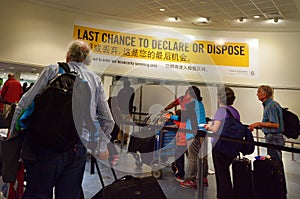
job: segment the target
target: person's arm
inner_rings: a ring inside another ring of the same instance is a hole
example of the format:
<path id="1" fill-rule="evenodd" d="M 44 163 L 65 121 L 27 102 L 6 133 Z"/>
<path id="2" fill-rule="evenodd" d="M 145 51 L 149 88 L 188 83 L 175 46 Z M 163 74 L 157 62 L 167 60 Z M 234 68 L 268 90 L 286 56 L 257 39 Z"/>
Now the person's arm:
<path id="1" fill-rule="evenodd" d="M 271 103 L 264 111 L 264 115 L 262 121 L 263 122 L 256 122 L 249 125 L 249 130 L 252 131 L 256 128 L 262 128 L 275 129 L 279 129 L 280 127 L 280 119 L 279 114 L 280 116 L 281 107 L 277 107 L 277 109 L 274 105 L 274 108 Z M 268 114 L 265 113 L 268 112 Z"/>
<path id="2" fill-rule="evenodd" d="M 180 98 L 183 98 L 181 97 L 178 98 L 172 102 L 164 108 L 165 111 L 169 110 L 179 105 L 180 103 Z"/>
<path id="3" fill-rule="evenodd" d="M 99 83 L 98 87 L 99 91 L 97 98 L 98 96 L 98 102 L 96 112 L 97 118 L 99 122 L 100 126 L 99 135 L 99 140 L 100 144 L 99 149 L 99 158 L 102 159 L 108 159 L 107 143 L 109 143 L 111 138 L 110 134 L 112 131 L 114 127 L 114 121 L 105 96 L 104 90 L 101 84 L 101 82 L 99 79 Z"/>
<path id="4" fill-rule="evenodd" d="M 256 122 L 249 125 L 249 130 L 252 131 L 256 128 L 272 128 L 277 129 L 279 128 L 279 124 L 278 123 L 268 122 Z"/>
<path id="5" fill-rule="evenodd" d="M 213 131 L 211 132 L 216 133 L 219 129 L 222 123 L 221 121 L 217 120 L 216 120 L 211 124 L 209 124 L 205 125 L 205 129 L 209 131 Z"/>
<path id="6" fill-rule="evenodd" d="M 215 114 L 213 123 L 205 125 L 205 127 L 204 128 L 209 131 L 212 131 L 214 133 L 218 132 L 222 124 L 222 122 L 226 117 L 226 109 L 222 108 L 218 108 Z"/>
<path id="7" fill-rule="evenodd" d="M 174 102 L 176 101 L 174 101 L 172 102 L 164 108 L 165 111 L 169 110 L 178 105 Z"/>

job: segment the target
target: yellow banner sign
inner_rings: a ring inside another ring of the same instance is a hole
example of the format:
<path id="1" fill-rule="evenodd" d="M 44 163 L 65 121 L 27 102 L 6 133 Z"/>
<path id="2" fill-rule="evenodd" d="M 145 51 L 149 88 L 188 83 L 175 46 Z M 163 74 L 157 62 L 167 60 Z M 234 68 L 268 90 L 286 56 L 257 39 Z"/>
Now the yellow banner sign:
<path id="1" fill-rule="evenodd" d="M 143 59 L 157 61 L 173 62 L 193 64 L 203 64 L 223 66 L 245 67 L 249 67 L 249 47 L 247 43 L 231 42 L 226 42 L 223 44 L 217 44 L 213 41 L 202 41 L 198 40 L 191 42 L 185 42 L 178 39 L 168 38 L 161 39 L 156 37 L 150 36 L 104 30 L 80 26 L 74 26 L 74 33 L 73 38 L 87 41 L 90 45 L 94 53 L 120 57 Z"/>

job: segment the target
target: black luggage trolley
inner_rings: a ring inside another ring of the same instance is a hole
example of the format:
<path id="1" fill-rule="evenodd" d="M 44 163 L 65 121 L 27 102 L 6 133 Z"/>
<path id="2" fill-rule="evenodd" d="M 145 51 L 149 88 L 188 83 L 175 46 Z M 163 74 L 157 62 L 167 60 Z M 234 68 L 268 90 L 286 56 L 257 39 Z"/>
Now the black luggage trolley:
<path id="1" fill-rule="evenodd" d="M 172 121 L 165 119 L 164 114 L 160 113 L 156 115 L 151 115 L 145 119 L 145 126 L 140 128 L 142 129 L 138 132 L 134 132 L 131 134 L 128 148 L 128 152 L 132 152 L 132 154 L 135 159 L 136 166 L 139 168 L 145 163 L 152 168 L 151 172 L 152 176 L 158 179 L 162 176 L 162 166 L 171 167 L 170 158 L 175 158 L 176 144 L 176 131 L 172 131 L 164 129 L 164 127 L 169 127 L 178 128 Z"/>

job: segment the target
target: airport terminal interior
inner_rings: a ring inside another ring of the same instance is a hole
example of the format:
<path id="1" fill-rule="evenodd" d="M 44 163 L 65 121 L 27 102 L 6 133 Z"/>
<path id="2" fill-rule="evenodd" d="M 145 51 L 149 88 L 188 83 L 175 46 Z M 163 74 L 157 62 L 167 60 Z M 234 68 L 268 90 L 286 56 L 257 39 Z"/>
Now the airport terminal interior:
<path id="1" fill-rule="evenodd" d="M 211 138 L 207 136 L 208 178 L 208 186 L 198 189 L 182 187 L 175 179 L 172 164 L 175 158 L 173 151 L 162 158 L 156 152 L 149 154 L 156 162 L 148 163 L 139 158 L 142 154 L 128 152 L 132 135 L 136 133 L 141 126 L 147 126 L 152 118 L 161 117 L 163 123 L 167 120 L 161 115 L 162 111 L 168 104 L 184 94 L 189 86 L 195 86 L 200 89 L 207 119 L 213 119 L 216 111 L 220 105 L 217 96 L 218 88 L 225 86 L 232 88 L 236 97 L 233 105 L 240 113 L 242 123 L 246 125 L 263 120 L 263 107 L 257 96 L 257 90 L 260 85 L 270 85 L 274 90 L 274 100 L 300 117 L 299 101 L 300 97 L 299 59 L 300 45 L 300 0 L 121 0 L 117 1 L 95 0 L 84 1 L 76 0 L 0 0 L 0 44 L 0 77 L 3 83 L 7 80 L 9 73 L 14 73 L 16 79 L 29 85 L 35 82 L 46 66 L 65 61 L 66 47 L 70 41 L 78 39 L 86 41 L 92 49 L 92 59 L 89 69 L 95 72 L 101 79 L 106 98 L 117 96 L 125 81 L 129 83 L 135 94 L 132 111 L 127 121 L 134 122 L 129 125 L 120 125 L 129 135 L 128 140 L 124 143 L 125 136 L 115 143 L 119 156 L 113 167 L 118 179 L 127 175 L 139 177 L 152 176 L 156 178 L 167 199 L 216 199 L 216 187 L 215 172 L 212 156 Z M 285 138 L 285 150 L 283 150 L 283 160 L 288 192 L 287 199 L 300 199 L 300 139 Z M 85 199 L 91 199 L 102 187 L 94 161 L 89 150 L 82 186 Z M 253 131 L 254 140 L 262 145 L 256 146 L 253 154 L 239 157 L 249 159 L 253 163 L 258 156 L 266 157 L 265 136 L 261 129 Z M 107 160 L 97 160 L 105 185 L 112 184 L 115 180 Z M 0 134 L 4 137 L 8 129 L 0 129 Z M 189 167 L 186 153 L 185 158 L 185 169 Z M 6 198 L 2 188 L 0 199 Z M 180 107 L 169 109 L 174 113 Z M 1 178 L 0 187 L 4 186 Z"/>

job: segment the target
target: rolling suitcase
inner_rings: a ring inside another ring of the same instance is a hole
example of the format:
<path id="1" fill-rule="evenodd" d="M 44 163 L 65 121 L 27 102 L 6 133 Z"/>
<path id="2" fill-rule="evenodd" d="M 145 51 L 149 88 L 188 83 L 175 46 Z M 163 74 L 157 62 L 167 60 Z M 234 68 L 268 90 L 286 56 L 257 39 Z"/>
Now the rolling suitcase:
<path id="1" fill-rule="evenodd" d="M 234 195 L 234 199 L 253 199 L 253 187 L 252 170 L 252 166 L 251 162 L 248 158 L 244 158 L 238 157 L 233 160 L 232 165 L 233 186 Z"/>
<path id="2" fill-rule="evenodd" d="M 136 177 L 129 175 L 123 177 L 117 180 L 113 167 L 112 170 L 115 180 L 112 184 L 105 186 L 97 161 L 95 161 L 95 165 L 103 188 L 92 197 L 91 199 L 133 199 L 167 199 L 159 184 L 155 178 L 151 176 L 142 178 Z"/>
<path id="3" fill-rule="evenodd" d="M 287 194 L 286 184 L 283 169 L 282 162 L 275 160 L 270 159 L 266 159 L 264 160 L 255 160 L 254 163 L 253 180 L 254 184 L 254 188 L 255 198 L 258 199 L 285 199 L 287 198 L 286 194 Z"/>

